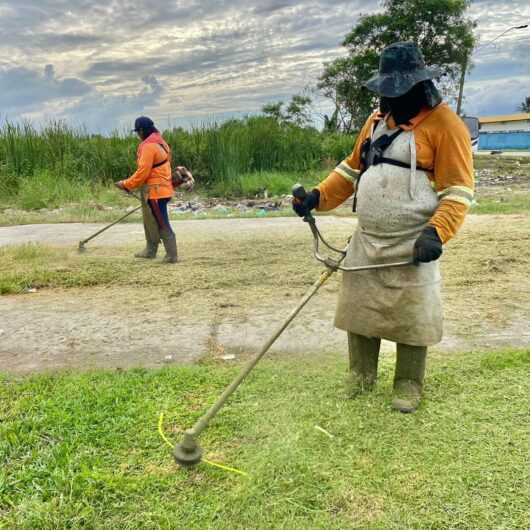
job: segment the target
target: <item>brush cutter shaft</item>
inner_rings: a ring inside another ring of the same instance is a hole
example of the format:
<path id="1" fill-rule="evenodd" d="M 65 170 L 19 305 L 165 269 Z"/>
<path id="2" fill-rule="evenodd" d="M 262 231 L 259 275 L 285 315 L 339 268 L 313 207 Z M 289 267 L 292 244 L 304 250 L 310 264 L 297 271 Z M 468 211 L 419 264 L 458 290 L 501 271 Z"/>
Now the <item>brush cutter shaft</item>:
<path id="1" fill-rule="evenodd" d="M 328 268 L 311 287 L 297 306 L 278 329 L 271 337 L 263 347 L 261 351 L 248 363 L 242 371 L 207 412 L 206 414 L 199 419 L 193 427 L 187 433 L 196 438 L 208 425 L 211 420 L 223 406 L 231 395 L 238 387 L 280 336 L 305 306 L 324 284 L 334 273 L 334 269 Z M 339 260 L 340 263 L 344 257 Z"/>
<path id="2" fill-rule="evenodd" d="M 138 207 L 132 210 L 114 222 L 106 226 L 95 233 L 88 238 L 84 240 L 80 241 L 80 247 L 84 246 L 85 244 L 99 235 L 114 226 L 122 221 L 134 213 L 138 211 L 142 208 L 142 206 L 138 206 Z"/>

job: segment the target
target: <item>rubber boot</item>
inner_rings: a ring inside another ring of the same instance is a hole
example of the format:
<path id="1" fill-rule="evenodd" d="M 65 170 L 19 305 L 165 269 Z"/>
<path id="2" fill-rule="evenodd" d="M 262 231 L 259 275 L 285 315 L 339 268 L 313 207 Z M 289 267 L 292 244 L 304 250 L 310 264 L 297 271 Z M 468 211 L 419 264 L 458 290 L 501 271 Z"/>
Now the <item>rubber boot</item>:
<path id="1" fill-rule="evenodd" d="M 370 391 L 373 387 L 376 381 L 381 338 L 370 338 L 348 332 L 349 360 L 349 373 L 345 381 L 346 397 L 353 398 L 366 391 Z"/>
<path id="2" fill-rule="evenodd" d="M 416 411 L 420 403 L 425 373 L 426 365 L 427 348 L 423 347 L 400 344 L 397 344 L 397 357 L 394 381 L 394 394 L 392 404 L 392 408 L 404 413 L 411 413 Z"/>
<path id="3" fill-rule="evenodd" d="M 177 263 L 178 259 L 177 244 L 175 234 L 168 228 L 161 230 L 161 235 L 162 241 L 166 252 L 166 256 L 162 259 L 164 263 Z"/>
<path id="4" fill-rule="evenodd" d="M 146 246 L 144 250 L 135 254 L 135 258 L 154 259 L 156 256 L 161 236 L 158 224 L 147 201 L 146 193 L 143 190 L 141 194 L 142 202 L 142 211 L 144 230 L 146 241 Z"/>

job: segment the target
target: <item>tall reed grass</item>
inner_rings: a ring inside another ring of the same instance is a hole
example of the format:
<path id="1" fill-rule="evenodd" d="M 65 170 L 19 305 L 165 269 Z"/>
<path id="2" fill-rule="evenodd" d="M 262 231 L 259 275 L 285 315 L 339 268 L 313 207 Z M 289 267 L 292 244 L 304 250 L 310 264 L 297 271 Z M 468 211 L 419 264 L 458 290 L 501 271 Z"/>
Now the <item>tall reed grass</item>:
<path id="1" fill-rule="evenodd" d="M 101 186 L 126 177 L 134 171 L 138 138 L 117 133 L 106 136 L 90 134 L 85 130 L 72 128 L 62 122 L 53 122 L 38 130 L 30 122 L 20 124 L 5 123 L 0 129 L 0 193 L 3 198 L 18 197 L 17 203 L 26 208 L 36 208 L 71 201 L 77 196 L 87 196 L 93 186 Z M 314 129 L 282 124 L 272 118 L 259 116 L 217 124 L 206 125 L 186 130 L 179 128 L 165 131 L 164 136 L 172 148 L 174 162 L 190 167 L 204 188 L 224 195 L 245 193 L 242 175 L 254 175 L 254 180 L 267 173 L 277 174 L 319 170 L 324 166 L 330 166 L 344 158 L 351 150 L 355 138 L 348 135 L 322 133 Z"/>

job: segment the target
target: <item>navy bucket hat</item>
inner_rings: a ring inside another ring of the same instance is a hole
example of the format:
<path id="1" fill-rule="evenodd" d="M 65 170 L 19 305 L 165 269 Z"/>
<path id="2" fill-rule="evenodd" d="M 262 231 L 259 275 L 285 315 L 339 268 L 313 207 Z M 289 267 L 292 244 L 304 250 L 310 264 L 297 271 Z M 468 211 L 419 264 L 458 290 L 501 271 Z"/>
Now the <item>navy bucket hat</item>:
<path id="1" fill-rule="evenodd" d="M 408 92 L 411 88 L 422 81 L 430 80 L 442 76 L 442 69 L 436 68 L 426 67 L 423 55 L 414 42 L 397 42 L 387 47 L 382 51 L 378 73 L 368 80 L 364 86 L 369 90 L 376 93 L 380 96 L 393 98 L 401 96 Z"/>
<path id="2" fill-rule="evenodd" d="M 145 116 L 141 116 L 135 120 L 133 132 L 137 132 L 140 130 L 148 131 L 149 130 L 155 129 L 154 122 L 150 118 Z"/>

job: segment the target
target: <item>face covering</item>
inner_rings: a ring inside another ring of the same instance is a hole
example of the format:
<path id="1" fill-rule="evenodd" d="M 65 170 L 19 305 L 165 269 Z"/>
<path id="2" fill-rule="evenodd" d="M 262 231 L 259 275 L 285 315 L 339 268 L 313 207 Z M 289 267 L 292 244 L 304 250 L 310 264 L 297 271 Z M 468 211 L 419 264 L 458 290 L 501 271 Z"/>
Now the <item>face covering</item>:
<path id="1" fill-rule="evenodd" d="M 417 84 L 408 92 L 401 96 L 395 98 L 381 97 L 380 104 L 380 111 L 386 114 L 391 113 L 397 125 L 406 124 L 413 118 L 418 115 L 422 108 L 426 106 L 432 108 L 441 103 L 441 96 L 432 81 L 425 81 Z"/>
<path id="2" fill-rule="evenodd" d="M 420 83 L 413 87 L 410 91 L 401 96 L 395 98 L 381 97 L 381 108 L 382 112 L 386 113 L 390 112 L 397 125 L 406 124 L 419 113 L 426 103 L 425 100 L 425 91 L 423 85 Z"/>

